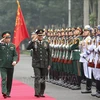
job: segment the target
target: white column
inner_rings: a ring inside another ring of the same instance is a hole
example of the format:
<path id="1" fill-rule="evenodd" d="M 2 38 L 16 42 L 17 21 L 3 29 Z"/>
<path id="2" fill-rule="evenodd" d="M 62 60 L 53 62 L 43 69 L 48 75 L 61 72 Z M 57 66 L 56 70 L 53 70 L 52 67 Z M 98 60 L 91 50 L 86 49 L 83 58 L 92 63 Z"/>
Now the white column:
<path id="1" fill-rule="evenodd" d="M 84 16 L 84 26 L 87 25 L 89 25 L 89 0 L 84 0 L 84 12 L 83 10 L 84 14 L 83 13 Z"/>
<path id="2" fill-rule="evenodd" d="M 98 0 L 98 25 L 100 25 L 100 0 Z"/>
<path id="3" fill-rule="evenodd" d="M 68 15 L 68 27 L 71 27 L 71 0 L 68 0 L 68 12 L 69 10 Z"/>

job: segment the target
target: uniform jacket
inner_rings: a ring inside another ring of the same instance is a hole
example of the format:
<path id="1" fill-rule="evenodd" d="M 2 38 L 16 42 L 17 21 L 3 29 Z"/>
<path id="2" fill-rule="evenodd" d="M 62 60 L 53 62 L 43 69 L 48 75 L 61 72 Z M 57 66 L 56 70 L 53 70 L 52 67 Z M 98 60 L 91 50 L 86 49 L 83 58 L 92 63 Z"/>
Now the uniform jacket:
<path id="1" fill-rule="evenodd" d="M 32 56 L 33 54 L 32 59 L 32 67 L 45 68 L 47 68 L 49 64 L 51 67 L 51 52 L 50 47 L 48 42 L 44 40 L 42 40 L 40 44 L 40 41 L 33 41 L 35 42 L 30 41 L 27 47 L 27 50 L 29 50 L 33 49 L 33 53 Z"/>
<path id="2" fill-rule="evenodd" d="M 79 42 L 83 39 L 79 36 L 76 40 L 76 43 L 72 44 L 70 48 L 72 52 L 72 60 L 79 60 L 80 58 L 80 53 L 79 46 Z"/>
<path id="3" fill-rule="evenodd" d="M 17 61 L 18 56 L 17 55 L 16 48 L 15 50 L 15 45 L 11 43 L 8 44 L 8 45 L 4 43 L 0 43 L 0 67 L 11 68 L 13 68 L 12 62 L 15 61 Z"/>

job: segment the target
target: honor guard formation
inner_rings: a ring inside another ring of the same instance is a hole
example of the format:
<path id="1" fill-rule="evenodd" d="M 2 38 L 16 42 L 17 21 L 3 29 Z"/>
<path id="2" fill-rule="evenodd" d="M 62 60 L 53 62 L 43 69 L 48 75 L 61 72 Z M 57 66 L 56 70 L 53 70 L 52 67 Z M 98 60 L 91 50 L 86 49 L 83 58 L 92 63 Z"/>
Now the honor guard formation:
<path id="1" fill-rule="evenodd" d="M 48 81 L 55 84 L 68 88 L 74 90 L 81 90 L 81 82 L 83 82 L 85 78 L 86 86 L 85 90 L 82 90 L 81 93 L 91 93 L 92 96 L 97 96 L 95 97 L 100 98 L 100 25 L 99 25 L 94 28 L 93 28 L 88 25 L 86 25 L 83 30 L 81 27 L 71 28 L 50 30 L 51 29 L 45 30 L 45 32 L 47 37 L 45 37 L 46 40 L 47 38 L 50 44 L 52 61 L 52 65 L 49 73 L 50 78 Z M 92 85 L 93 79 L 96 85 L 96 89 L 95 93 L 92 93 Z"/>
<path id="2" fill-rule="evenodd" d="M 41 96 L 41 98 L 45 97 L 44 92 L 45 92 L 46 78 L 47 74 L 48 76 L 48 80 L 46 81 L 74 90 L 81 90 L 81 83 L 85 82 L 85 89 L 81 91 L 82 94 L 89 93 L 93 96 L 100 98 L 100 25 L 99 25 L 94 28 L 93 28 L 88 25 L 87 24 L 84 28 L 84 29 L 80 27 L 61 29 L 57 29 L 53 30 L 49 29 L 47 30 L 39 29 L 32 33 L 31 39 L 27 47 L 27 50 L 31 50 L 32 60 L 32 65 L 34 72 L 35 76 L 34 85 L 35 92 L 34 96 L 40 98 Z M 0 41 L 0 54 L 1 52 L 0 61 L 0 67 L 2 82 L 1 81 L 2 89 L 2 94 L 4 98 L 8 98 L 12 96 L 10 96 L 11 90 L 13 77 L 14 67 L 17 63 L 17 60 L 18 56 L 15 47 L 15 45 L 11 43 L 11 33 L 7 31 L 7 32 L 2 33 L 2 38 Z M 95 93 L 92 92 L 92 83 L 95 83 Z"/>

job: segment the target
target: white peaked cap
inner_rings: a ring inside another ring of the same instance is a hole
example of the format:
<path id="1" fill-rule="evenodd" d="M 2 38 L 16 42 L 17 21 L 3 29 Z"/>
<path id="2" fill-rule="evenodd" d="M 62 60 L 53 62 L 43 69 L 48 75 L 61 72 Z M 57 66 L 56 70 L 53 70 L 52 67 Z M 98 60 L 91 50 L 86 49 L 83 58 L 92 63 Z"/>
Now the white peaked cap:
<path id="1" fill-rule="evenodd" d="M 91 29 L 90 25 L 85 25 L 84 29 Z"/>

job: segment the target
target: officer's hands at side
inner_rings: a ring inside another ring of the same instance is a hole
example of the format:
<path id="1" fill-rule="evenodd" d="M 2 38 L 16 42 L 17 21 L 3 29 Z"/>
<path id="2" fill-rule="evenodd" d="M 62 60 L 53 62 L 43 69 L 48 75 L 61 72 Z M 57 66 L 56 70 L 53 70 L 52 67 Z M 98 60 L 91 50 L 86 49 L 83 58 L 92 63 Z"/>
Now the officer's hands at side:
<path id="1" fill-rule="evenodd" d="M 16 65 L 16 61 L 13 61 L 12 65 L 15 66 Z"/>

